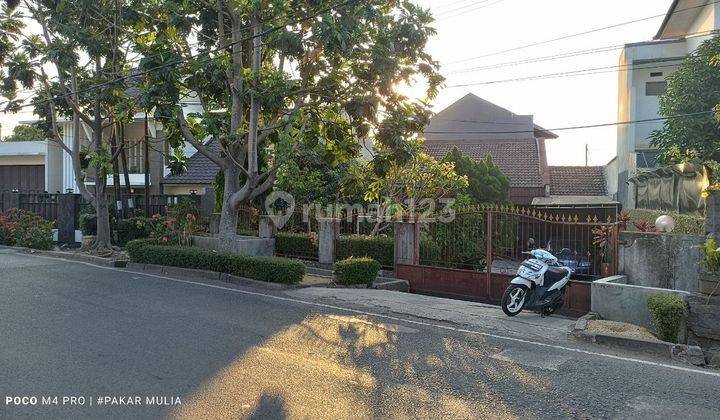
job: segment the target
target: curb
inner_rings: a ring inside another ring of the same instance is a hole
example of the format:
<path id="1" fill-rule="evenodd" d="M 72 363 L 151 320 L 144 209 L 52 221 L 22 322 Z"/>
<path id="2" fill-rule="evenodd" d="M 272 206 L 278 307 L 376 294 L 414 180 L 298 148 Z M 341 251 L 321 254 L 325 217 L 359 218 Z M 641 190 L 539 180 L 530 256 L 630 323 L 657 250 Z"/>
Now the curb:
<path id="1" fill-rule="evenodd" d="M 281 290 L 303 288 L 308 286 L 265 282 L 233 275 L 206 270 L 148 264 L 129 262 L 126 268 L 135 271 L 144 271 L 158 275 L 162 274 L 170 276 L 178 276 L 202 279 L 207 280 L 220 281 L 231 284 L 261 288 L 269 290 Z"/>
<path id="2" fill-rule="evenodd" d="M 682 344 L 677 344 L 660 341 L 657 342 L 614 335 L 591 332 L 587 330 L 588 321 L 601 319 L 597 314 L 590 312 L 577 320 L 570 334 L 574 338 L 586 341 L 595 344 L 606 345 L 654 355 L 675 361 L 680 361 L 697 366 L 701 366 L 705 365 L 704 355 L 700 347 Z"/>
<path id="3" fill-rule="evenodd" d="M 399 279 L 394 279 L 384 278 L 378 277 L 373 284 L 371 288 L 375 289 L 384 290 L 388 290 L 404 292 L 409 292 L 410 286 L 408 281 Z"/>
<path id="4" fill-rule="evenodd" d="M 29 248 L 9 246 L 0 246 L 0 249 L 9 249 L 18 251 L 26 254 L 47 256 L 85 262 L 109 267 L 122 268 L 127 266 L 128 261 L 123 259 L 110 259 L 102 257 L 83 254 L 76 252 L 56 251 L 38 250 Z"/>

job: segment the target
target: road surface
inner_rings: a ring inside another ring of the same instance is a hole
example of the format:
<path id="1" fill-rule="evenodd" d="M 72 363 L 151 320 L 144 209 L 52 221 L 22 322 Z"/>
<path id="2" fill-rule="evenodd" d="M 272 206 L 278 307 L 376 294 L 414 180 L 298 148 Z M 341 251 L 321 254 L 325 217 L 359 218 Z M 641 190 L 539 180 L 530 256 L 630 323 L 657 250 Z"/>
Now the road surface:
<path id="1" fill-rule="evenodd" d="M 167 278 L 18 253 L 4 248 L 0 255 L 0 418 L 510 418 L 717 418 L 720 411 L 720 372 L 619 353 L 557 338 L 527 340 L 514 329 L 503 330 L 497 323 L 485 330 L 481 319 L 472 329 L 430 319 L 369 311 L 368 307 L 338 306 L 295 292 L 280 291 L 271 293 L 216 283 Z"/>

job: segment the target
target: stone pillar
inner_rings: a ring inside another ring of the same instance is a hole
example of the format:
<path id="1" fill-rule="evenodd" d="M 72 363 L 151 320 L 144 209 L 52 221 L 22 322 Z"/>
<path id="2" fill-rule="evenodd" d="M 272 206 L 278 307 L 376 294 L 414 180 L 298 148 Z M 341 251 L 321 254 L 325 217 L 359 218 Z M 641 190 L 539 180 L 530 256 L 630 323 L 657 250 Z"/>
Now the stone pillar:
<path id="1" fill-rule="evenodd" d="M 75 243 L 75 231 L 79 228 L 80 194 L 62 194 L 58 196 L 58 212 L 57 216 L 58 228 L 58 243 L 72 244 Z"/>
<path id="2" fill-rule="evenodd" d="M 222 215 L 219 213 L 212 213 L 211 215 L 210 213 L 209 224 L 209 233 L 213 235 L 217 235 L 219 232 L 220 216 Z"/>
<path id="3" fill-rule="evenodd" d="M 396 222 L 394 225 L 394 265 L 402 264 L 413 265 L 419 264 L 419 257 L 418 224 L 414 222 Z"/>
<path id="4" fill-rule="evenodd" d="M 718 241 L 720 241 L 720 192 L 711 192 L 706 201 L 706 215 L 705 228 L 706 234 L 710 235 Z"/>
<path id="5" fill-rule="evenodd" d="M 261 215 L 259 218 L 259 237 L 267 239 L 274 238 L 277 232 L 277 229 L 274 216 L 266 215 Z"/>
<path id="6" fill-rule="evenodd" d="M 202 215 L 210 215 L 215 212 L 215 189 L 207 187 L 209 188 L 205 188 L 204 194 L 200 196 L 199 210 Z"/>
<path id="7" fill-rule="evenodd" d="M 332 218 L 318 218 L 319 230 L 318 234 L 319 246 L 319 262 L 322 264 L 334 264 L 336 256 L 336 242 L 339 237 L 340 227 L 340 220 Z"/>

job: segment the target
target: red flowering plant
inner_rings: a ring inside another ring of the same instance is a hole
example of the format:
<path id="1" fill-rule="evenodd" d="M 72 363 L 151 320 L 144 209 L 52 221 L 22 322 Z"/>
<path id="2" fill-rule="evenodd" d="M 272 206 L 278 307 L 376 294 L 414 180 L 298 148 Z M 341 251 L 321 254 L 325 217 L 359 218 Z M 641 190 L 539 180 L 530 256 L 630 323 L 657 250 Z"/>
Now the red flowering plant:
<path id="1" fill-rule="evenodd" d="M 10 209 L 0 215 L 0 244 L 47 250 L 53 248 L 53 223 L 44 219 L 38 215 L 28 211 L 17 209 Z"/>
<path id="2" fill-rule="evenodd" d="M 180 244 L 180 236 L 177 227 L 176 219 L 172 217 L 165 218 L 159 214 L 153 215 L 151 220 L 152 228 L 149 235 L 149 238 L 153 239 L 162 244 Z"/>

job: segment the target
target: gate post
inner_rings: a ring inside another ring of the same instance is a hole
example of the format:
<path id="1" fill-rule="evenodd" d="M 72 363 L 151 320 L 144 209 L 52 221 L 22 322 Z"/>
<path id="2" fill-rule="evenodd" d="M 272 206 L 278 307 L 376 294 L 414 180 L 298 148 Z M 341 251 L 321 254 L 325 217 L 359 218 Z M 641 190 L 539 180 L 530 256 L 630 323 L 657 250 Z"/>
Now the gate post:
<path id="1" fill-rule="evenodd" d="M 58 212 L 57 216 L 58 228 L 58 242 L 68 244 L 76 243 L 75 236 L 75 232 L 78 228 L 79 221 L 80 199 L 80 195 L 78 194 L 67 193 L 67 194 L 58 194 Z"/>
<path id="2" fill-rule="evenodd" d="M 274 238 L 277 232 L 277 229 L 274 216 L 266 215 L 260 215 L 258 223 L 259 237 L 267 239 Z"/>
<path id="3" fill-rule="evenodd" d="M 487 295 L 490 299 L 491 291 L 491 277 L 492 273 L 493 253 L 493 248 L 492 244 L 493 236 L 492 232 L 493 224 L 493 215 L 492 211 L 488 211 L 487 215 L 486 238 L 486 285 Z"/>
<path id="4" fill-rule="evenodd" d="M 324 264 L 334 264 L 336 256 L 336 244 L 340 231 L 340 220 L 333 218 L 318 218 L 319 225 L 318 230 L 319 252 L 319 263 Z"/>
<path id="5" fill-rule="evenodd" d="M 706 208 L 705 233 L 710 235 L 717 240 L 720 241 L 720 192 L 711 192 L 709 196 L 706 199 Z"/>
<path id="6" fill-rule="evenodd" d="M 411 221 L 394 222 L 394 265 L 397 272 L 397 264 L 410 265 L 419 265 L 419 249 L 418 232 L 419 224 Z"/>

